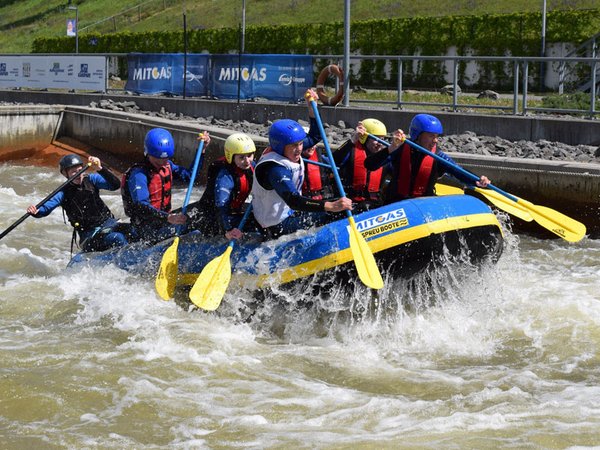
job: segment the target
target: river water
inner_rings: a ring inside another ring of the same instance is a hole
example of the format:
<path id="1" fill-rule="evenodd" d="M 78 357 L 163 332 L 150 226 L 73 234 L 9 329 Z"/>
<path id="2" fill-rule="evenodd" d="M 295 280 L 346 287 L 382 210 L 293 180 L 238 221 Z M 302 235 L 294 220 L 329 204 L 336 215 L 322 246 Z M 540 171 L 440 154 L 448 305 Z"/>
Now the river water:
<path id="1" fill-rule="evenodd" d="M 356 306 L 367 298 L 361 293 L 340 302 L 353 306 L 352 314 L 330 308 L 327 314 L 315 314 L 314 309 L 265 307 L 247 321 L 238 306 L 252 300 L 248 293 L 228 293 L 218 313 L 205 313 L 182 306 L 182 301 L 162 302 L 154 291 L 153 280 L 139 279 L 114 267 L 68 269 L 70 231 L 59 209 L 46 219 L 28 219 L 0 242 L 0 449 L 248 448 L 570 448 L 600 445 L 600 296 L 598 292 L 600 241 L 586 239 L 576 244 L 514 235 L 506 224 L 506 248 L 497 265 L 447 267 L 411 283 L 390 283 L 381 299 L 360 315 Z M 0 229 L 4 229 L 64 180 L 54 170 L 0 164 Z M 113 212 L 123 216 L 119 195 L 103 195 Z M 184 192 L 177 192 L 174 204 L 181 204 Z"/>

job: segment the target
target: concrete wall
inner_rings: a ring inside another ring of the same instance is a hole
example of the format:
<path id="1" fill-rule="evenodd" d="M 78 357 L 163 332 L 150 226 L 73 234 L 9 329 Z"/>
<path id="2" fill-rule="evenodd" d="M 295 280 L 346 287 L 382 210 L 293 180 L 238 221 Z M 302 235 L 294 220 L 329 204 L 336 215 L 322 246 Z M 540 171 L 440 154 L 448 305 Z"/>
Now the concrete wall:
<path id="1" fill-rule="evenodd" d="M 39 105 L 41 106 L 12 107 L 0 106 L 0 157 L 4 159 L 13 157 L 17 154 L 21 157 L 25 157 L 48 146 L 51 141 L 61 115 L 62 107 Z"/>
<path id="2" fill-rule="evenodd" d="M 134 101 L 144 111 L 159 111 L 162 107 L 168 112 L 194 117 L 205 117 L 212 116 L 226 120 L 246 120 L 257 123 L 261 123 L 285 117 L 298 119 L 307 117 L 306 105 L 258 102 L 245 102 L 237 103 L 228 101 L 139 96 L 10 91 L 0 91 L 0 101 L 23 103 L 57 104 L 87 106 L 92 102 L 98 102 L 103 99 L 111 99 L 116 102 L 125 101 Z M 435 112 L 444 125 L 446 134 L 457 134 L 467 131 L 472 131 L 480 135 L 497 136 L 513 141 L 524 140 L 536 141 L 542 139 L 561 142 L 572 145 L 600 145 L 600 121 L 584 119 L 518 116 L 496 114 L 491 115 L 445 112 Z M 406 110 L 397 110 L 389 108 L 345 107 L 320 107 L 321 116 L 324 122 L 335 124 L 341 120 L 353 127 L 358 121 L 367 117 L 379 118 L 390 128 L 402 128 L 406 130 L 415 112 Z"/>
<path id="3" fill-rule="evenodd" d="M 116 111 L 109 111 L 95 108 L 70 106 L 64 107 L 25 107 L 0 108 L 0 156 L 3 149 L 17 151 L 22 145 L 34 152 L 50 144 L 56 127 L 56 137 L 67 136 L 113 155 L 118 159 L 128 163 L 142 159 L 144 135 L 152 127 L 163 127 L 171 130 L 176 142 L 176 162 L 188 166 L 192 163 L 198 143 L 197 138 L 199 131 L 208 130 L 212 137 L 212 142 L 206 155 L 201 181 L 205 180 L 206 169 L 210 161 L 222 154 L 222 145 L 231 130 L 202 126 L 193 121 L 172 120 Z M 485 174 L 506 191 L 535 203 L 548 206 L 584 222 L 592 233 L 600 236 L 600 165 L 512 158 L 487 157 L 478 155 L 451 154 L 462 167 L 479 175 Z M 281 114 L 289 114 L 293 111 L 306 113 L 306 107 L 282 106 Z M 258 136 L 252 136 L 259 149 L 266 145 L 266 139 Z M 523 121 L 523 127 L 535 128 L 537 121 L 527 121 L 523 118 L 515 118 Z M 344 120 L 334 117 L 339 110 L 327 108 L 331 121 Z M 215 102 L 219 107 L 226 108 L 226 103 Z"/>

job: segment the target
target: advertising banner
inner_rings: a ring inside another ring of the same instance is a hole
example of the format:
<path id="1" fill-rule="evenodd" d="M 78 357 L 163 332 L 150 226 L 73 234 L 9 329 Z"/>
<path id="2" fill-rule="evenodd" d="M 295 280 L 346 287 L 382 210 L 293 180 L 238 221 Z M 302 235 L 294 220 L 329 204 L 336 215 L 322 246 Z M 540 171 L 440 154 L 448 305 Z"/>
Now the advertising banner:
<path id="1" fill-rule="evenodd" d="M 106 92 L 107 76 L 107 61 L 105 56 L 0 56 L 0 88 L 24 88 L 45 89 L 56 88 L 72 90 L 86 90 L 98 92 Z"/>
<path id="2" fill-rule="evenodd" d="M 308 55 L 291 55 L 245 54 L 243 55 L 212 55 L 212 63 L 211 92 L 214 97 L 231 99 L 238 98 L 238 89 L 240 99 L 249 99 L 257 97 L 261 97 L 272 100 L 295 101 L 303 98 L 304 92 L 313 84 L 313 76 L 312 57 Z"/>
<path id="3" fill-rule="evenodd" d="M 125 88 L 126 90 L 142 94 L 154 94 L 167 93 L 175 95 L 183 95 L 184 83 L 184 54 L 144 54 L 132 53 L 127 56 L 128 68 L 128 78 Z M 209 54 L 187 54 L 187 67 L 185 89 L 186 96 L 204 96 L 208 94 L 208 74 Z"/>

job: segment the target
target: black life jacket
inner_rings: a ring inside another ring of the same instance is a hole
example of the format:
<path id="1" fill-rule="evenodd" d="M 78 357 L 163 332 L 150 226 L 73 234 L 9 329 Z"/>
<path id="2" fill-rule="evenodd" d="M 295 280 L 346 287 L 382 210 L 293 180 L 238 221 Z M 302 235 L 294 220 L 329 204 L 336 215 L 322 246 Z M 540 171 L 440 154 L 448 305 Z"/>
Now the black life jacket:
<path id="1" fill-rule="evenodd" d="M 109 208 L 100 197 L 98 188 L 94 186 L 86 175 L 81 184 L 77 185 L 73 183 L 69 183 L 63 190 L 64 195 L 62 203 L 63 208 L 71 225 L 78 231 L 83 232 L 93 229 L 100 226 L 108 219 L 114 217 Z"/>

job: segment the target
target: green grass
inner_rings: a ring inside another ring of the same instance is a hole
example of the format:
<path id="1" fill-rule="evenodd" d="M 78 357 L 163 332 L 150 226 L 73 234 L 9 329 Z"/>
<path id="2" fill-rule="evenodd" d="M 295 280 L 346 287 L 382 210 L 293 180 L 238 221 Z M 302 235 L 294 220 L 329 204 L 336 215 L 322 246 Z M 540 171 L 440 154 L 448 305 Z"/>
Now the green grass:
<path id="1" fill-rule="evenodd" d="M 115 19 L 81 32 L 113 32 L 116 25 L 117 31 L 139 32 L 153 30 L 169 30 L 181 28 L 183 12 L 185 6 L 188 28 L 237 27 L 241 21 L 241 0 L 72 0 L 79 8 L 80 29 L 137 5 L 144 5 Z M 62 36 L 66 34 L 66 19 L 74 16 L 74 11 L 66 11 L 67 0 L 0 0 L 0 53 L 29 53 L 33 39 L 45 36 Z M 351 0 L 351 17 L 353 21 L 397 17 L 462 15 L 477 14 L 499 14 L 517 12 L 540 12 L 542 1 L 520 0 L 444 0 L 429 1 L 415 0 Z M 295 24 L 340 21 L 344 18 L 344 0 L 246 0 L 246 25 Z M 547 0 L 547 11 L 558 9 L 579 9 L 598 8 L 598 0 Z"/>

